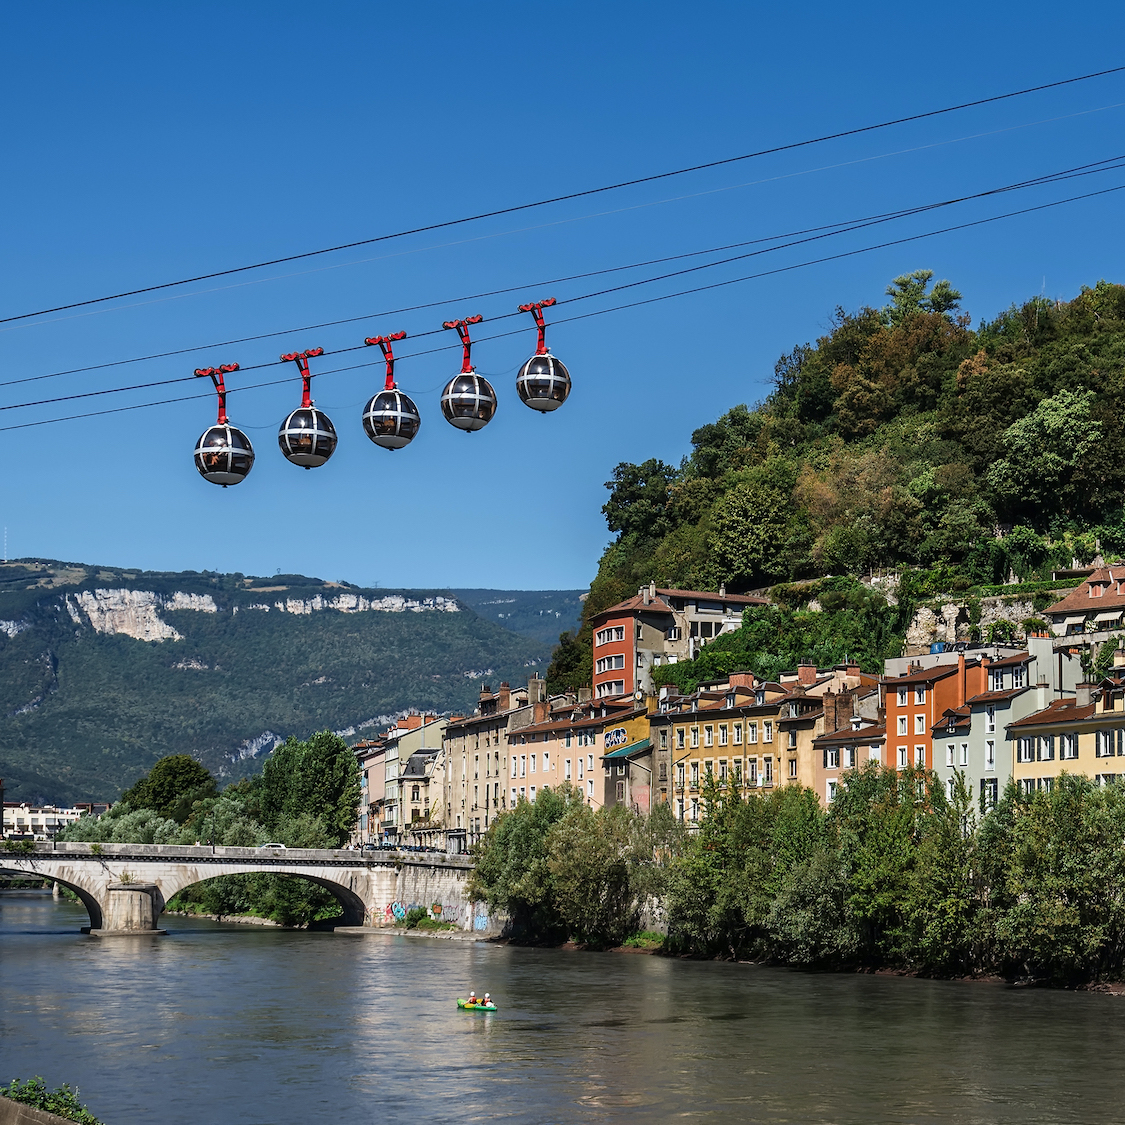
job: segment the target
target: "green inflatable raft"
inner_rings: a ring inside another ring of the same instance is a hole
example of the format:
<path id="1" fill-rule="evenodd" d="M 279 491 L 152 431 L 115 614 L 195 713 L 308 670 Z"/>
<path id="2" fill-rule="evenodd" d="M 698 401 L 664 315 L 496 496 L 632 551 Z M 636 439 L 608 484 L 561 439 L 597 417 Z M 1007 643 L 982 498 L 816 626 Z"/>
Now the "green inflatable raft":
<path id="1" fill-rule="evenodd" d="M 478 1001 L 472 1003 L 462 998 L 457 998 L 457 1005 L 459 1009 L 473 1011 L 497 1011 L 496 1005 L 491 1003 L 488 1004 Z"/>

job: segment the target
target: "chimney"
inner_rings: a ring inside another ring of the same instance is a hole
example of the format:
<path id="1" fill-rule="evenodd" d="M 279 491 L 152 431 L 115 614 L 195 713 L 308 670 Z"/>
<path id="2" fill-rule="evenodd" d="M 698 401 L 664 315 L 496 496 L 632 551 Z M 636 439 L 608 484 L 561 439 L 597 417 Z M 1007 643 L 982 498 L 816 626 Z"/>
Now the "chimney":
<path id="1" fill-rule="evenodd" d="M 721 583 L 720 584 L 718 593 L 720 598 L 726 598 L 726 591 L 725 582 Z"/>
<path id="2" fill-rule="evenodd" d="M 1113 662 L 1113 667 L 1116 668 L 1125 666 L 1125 651 L 1119 649 L 1114 653 Z"/>
<path id="3" fill-rule="evenodd" d="M 546 700 L 546 686 L 545 681 L 536 674 L 532 674 L 529 678 L 528 683 L 528 702 L 533 704 Z"/>
<path id="4" fill-rule="evenodd" d="M 510 683 L 506 682 L 501 682 L 498 696 L 498 711 L 507 711 L 511 705 L 511 698 Z"/>
<path id="5" fill-rule="evenodd" d="M 579 687 L 577 695 L 577 701 L 579 704 L 591 702 L 592 698 L 592 689 L 589 687 Z"/>
<path id="6" fill-rule="evenodd" d="M 755 685 L 755 678 L 754 673 L 746 671 L 730 673 L 728 677 L 728 683 L 730 688 L 742 687 L 749 689 L 753 689 Z"/>
<path id="7" fill-rule="evenodd" d="M 1040 679 L 1036 686 L 1036 710 L 1041 711 L 1047 708 L 1049 701 L 1049 687 L 1046 679 Z"/>
<path id="8" fill-rule="evenodd" d="M 816 683 L 817 677 L 817 670 L 816 666 L 803 660 L 798 666 L 797 673 L 798 683 L 804 686 L 810 686 Z"/>
<path id="9" fill-rule="evenodd" d="M 643 605 L 650 605 L 650 586 L 644 586 L 639 589 L 639 594 L 641 597 Z"/>
<path id="10" fill-rule="evenodd" d="M 964 652 L 958 652 L 957 691 L 955 702 L 955 707 L 959 708 L 964 705 L 966 698 L 966 665 Z"/>
<path id="11" fill-rule="evenodd" d="M 1092 702 L 1092 690 L 1096 686 L 1088 682 L 1083 682 L 1076 685 L 1075 706 L 1080 708 L 1084 708 L 1090 706 Z"/>
<path id="12" fill-rule="evenodd" d="M 650 601 L 654 601 L 656 597 L 656 590 L 655 581 L 650 581 L 648 588 L 648 597 Z"/>

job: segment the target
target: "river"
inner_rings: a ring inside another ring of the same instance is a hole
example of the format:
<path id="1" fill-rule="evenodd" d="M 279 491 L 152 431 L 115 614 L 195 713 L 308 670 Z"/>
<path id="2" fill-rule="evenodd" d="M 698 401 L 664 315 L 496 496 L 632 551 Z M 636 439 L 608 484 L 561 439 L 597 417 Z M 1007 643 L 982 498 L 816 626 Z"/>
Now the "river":
<path id="1" fill-rule="evenodd" d="M 69 1081 L 106 1125 L 291 1125 L 496 1121 L 522 1123 L 674 1122 L 867 1125 L 890 1123 L 1107 1123 L 1125 1120 L 1119 1064 L 1125 1045 L 1125 997 L 892 977 L 810 974 L 744 965 L 516 948 L 448 940 L 294 932 L 167 917 L 168 937 L 97 940 L 76 932 L 88 920 L 83 909 L 38 892 L 0 892 L 0 1080 L 42 1074 L 52 1086 Z M 472 988 L 489 991 L 501 1006 L 496 1014 L 458 1012 L 452 1001 Z"/>

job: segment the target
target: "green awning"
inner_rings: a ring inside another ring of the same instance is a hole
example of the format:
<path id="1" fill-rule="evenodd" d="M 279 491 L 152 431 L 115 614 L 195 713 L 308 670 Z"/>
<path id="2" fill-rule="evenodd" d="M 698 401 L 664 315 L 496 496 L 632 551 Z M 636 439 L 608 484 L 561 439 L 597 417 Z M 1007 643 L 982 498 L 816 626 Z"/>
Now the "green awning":
<path id="1" fill-rule="evenodd" d="M 647 738 L 625 747 L 620 748 L 603 755 L 603 759 L 616 759 L 628 757 L 638 752 L 651 748 L 651 740 Z"/>

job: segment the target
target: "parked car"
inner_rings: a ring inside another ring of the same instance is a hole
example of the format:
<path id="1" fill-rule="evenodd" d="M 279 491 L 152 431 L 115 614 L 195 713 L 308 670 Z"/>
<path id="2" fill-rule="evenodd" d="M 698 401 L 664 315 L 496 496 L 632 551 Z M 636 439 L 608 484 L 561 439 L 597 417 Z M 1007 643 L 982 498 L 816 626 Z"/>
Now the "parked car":
<path id="1" fill-rule="evenodd" d="M 273 842 L 271 843 L 266 843 L 259 846 L 258 850 L 286 850 L 286 845 L 279 843 Z"/>

